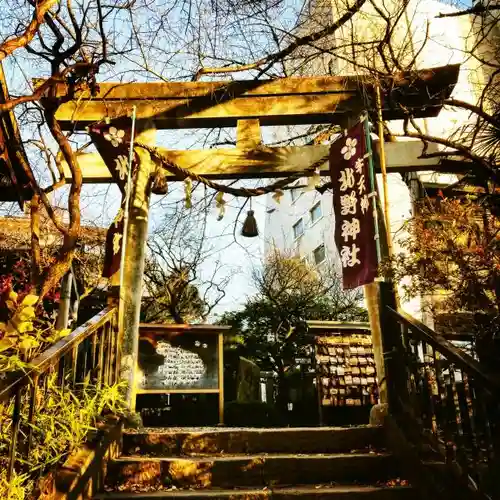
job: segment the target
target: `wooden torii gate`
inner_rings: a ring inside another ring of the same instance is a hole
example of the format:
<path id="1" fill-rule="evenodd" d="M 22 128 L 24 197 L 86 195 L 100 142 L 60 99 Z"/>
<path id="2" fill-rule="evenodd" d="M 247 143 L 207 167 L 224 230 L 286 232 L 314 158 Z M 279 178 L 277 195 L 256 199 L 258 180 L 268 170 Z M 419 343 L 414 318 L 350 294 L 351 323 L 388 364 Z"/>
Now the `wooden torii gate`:
<path id="1" fill-rule="evenodd" d="M 260 127 L 275 125 L 334 124 L 345 127 L 371 104 L 366 102 L 367 96 L 373 96 L 373 83 L 358 76 L 318 77 L 239 81 L 172 83 L 102 83 L 94 96 L 88 90 L 77 93 L 72 100 L 62 104 L 55 115 L 65 130 L 81 130 L 95 122 L 130 115 L 135 105 L 137 118 L 138 142 L 152 144 L 155 129 L 238 127 L 236 148 L 180 151 L 160 150 L 169 160 L 197 174 L 213 179 L 277 178 L 304 171 L 327 154 L 329 146 L 269 147 L 262 144 Z M 134 198 L 130 205 L 120 305 L 120 325 L 123 351 L 122 362 L 129 385 L 128 399 L 131 409 L 135 409 L 135 367 L 137 359 L 141 294 L 136 292 L 142 288 L 149 202 L 148 179 L 156 167 L 145 149 L 137 148 L 140 162 Z M 444 100 L 450 95 L 458 78 L 459 66 L 455 65 L 414 72 L 397 74 L 381 82 L 383 90 L 382 115 L 384 120 L 404 119 L 408 111 L 416 118 L 437 116 Z M 111 183 L 110 175 L 98 154 L 78 156 L 85 183 Z M 374 340 L 380 349 L 376 354 L 379 377 L 383 374 L 382 342 Z M 411 165 L 399 167 L 396 160 L 392 165 L 392 171 L 419 168 Z M 67 95 L 68 90 L 62 83 L 56 91 L 59 97 Z M 328 174 L 326 163 L 320 173 Z"/>

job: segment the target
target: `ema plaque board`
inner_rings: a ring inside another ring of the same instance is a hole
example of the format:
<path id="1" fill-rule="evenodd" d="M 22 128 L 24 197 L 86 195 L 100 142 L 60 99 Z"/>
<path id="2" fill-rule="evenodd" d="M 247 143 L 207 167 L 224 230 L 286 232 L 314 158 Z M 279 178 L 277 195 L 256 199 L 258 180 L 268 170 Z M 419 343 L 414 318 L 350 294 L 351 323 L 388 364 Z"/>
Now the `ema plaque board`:
<path id="1" fill-rule="evenodd" d="M 170 390 L 177 392 L 199 390 L 218 390 L 219 386 L 218 365 L 218 348 L 216 335 L 198 335 L 193 334 L 169 340 L 160 338 L 158 340 L 142 339 L 140 343 L 138 389 L 144 391 L 152 390 L 168 392 Z"/>
<path id="2" fill-rule="evenodd" d="M 318 335 L 315 340 L 316 362 L 316 370 L 318 379 L 319 397 L 321 406 L 370 406 L 376 404 L 377 392 L 377 385 L 375 365 L 371 335 L 340 331 L 335 334 L 328 334 Z"/>

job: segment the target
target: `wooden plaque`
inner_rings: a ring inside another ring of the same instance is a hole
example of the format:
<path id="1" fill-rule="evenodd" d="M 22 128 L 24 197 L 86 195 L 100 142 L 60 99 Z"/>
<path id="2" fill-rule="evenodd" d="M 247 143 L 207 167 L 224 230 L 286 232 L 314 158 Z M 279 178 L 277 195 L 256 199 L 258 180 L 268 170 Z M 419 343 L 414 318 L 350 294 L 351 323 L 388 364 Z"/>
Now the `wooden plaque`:
<path id="1" fill-rule="evenodd" d="M 218 354 L 217 335 L 190 335 L 171 340 L 161 339 L 154 344 L 147 342 L 141 342 L 139 357 L 139 378 L 138 390 L 143 391 L 176 391 L 180 392 L 198 390 L 202 392 L 206 390 L 218 390 L 219 386 Z"/>

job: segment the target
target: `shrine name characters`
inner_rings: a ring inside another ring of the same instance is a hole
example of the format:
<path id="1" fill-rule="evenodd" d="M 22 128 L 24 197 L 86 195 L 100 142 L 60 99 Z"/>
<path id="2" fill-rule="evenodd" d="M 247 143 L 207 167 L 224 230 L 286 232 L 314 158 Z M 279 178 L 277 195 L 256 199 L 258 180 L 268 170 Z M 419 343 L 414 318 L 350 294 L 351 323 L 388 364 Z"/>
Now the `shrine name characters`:
<path id="1" fill-rule="evenodd" d="M 342 263 L 344 288 L 354 288 L 373 281 L 377 268 L 373 212 L 370 208 L 370 175 L 367 158 L 368 157 L 364 124 L 361 122 L 332 144 L 330 155 L 330 169 L 334 193 L 334 205 L 336 222 L 335 239 Z"/>
<path id="2" fill-rule="evenodd" d="M 347 193 L 340 196 L 340 208 L 342 216 L 352 215 L 353 217 L 349 219 L 343 219 L 341 227 L 341 234 L 344 244 L 340 252 L 342 267 L 353 267 L 361 263 L 358 256 L 360 249 L 356 244 L 358 235 L 361 230 L 360 220 L 357 216 L 359 211 L 364 215 L 369 208 L 369 202 L 367 191 L 365 175 L 362 173 L 363 169 L 363 159 L 358 158 L 354 168 L 348 167 L 340 172 L 339 187 L 341 193 Z M 351 240 L 353 241 L 351 246 L 348 245 Z"/>

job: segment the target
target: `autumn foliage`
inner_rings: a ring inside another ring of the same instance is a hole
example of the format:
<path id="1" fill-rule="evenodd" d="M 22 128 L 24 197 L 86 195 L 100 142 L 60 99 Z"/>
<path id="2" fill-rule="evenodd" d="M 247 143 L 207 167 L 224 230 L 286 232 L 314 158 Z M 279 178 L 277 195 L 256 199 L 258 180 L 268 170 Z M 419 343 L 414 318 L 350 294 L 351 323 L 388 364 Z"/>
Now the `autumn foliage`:
<path id="1" fill-rule="evenodd" d="M 500 221 L 481 205 L 480 200 L 474 197 L 446 198 L 441 195 L 434 199 L 426 199 L 419 206 L 418 214 L 406 224 L 407 236 L 401 240 L 401 252 L 394 257 L 391 263 L 395 279 L 400 282 L 406 277 L 410 276 L 411 280 L 405 280 L 403 287 L 405 298 L 420 296 L 424 297 L 427 310 L 437 322 L 443 314 L 460 314 L 471 319 L 472 332 L 478 337 L 493 339 L 498 336 L 500 323 L 499 316 L 500 294 Z"/>

